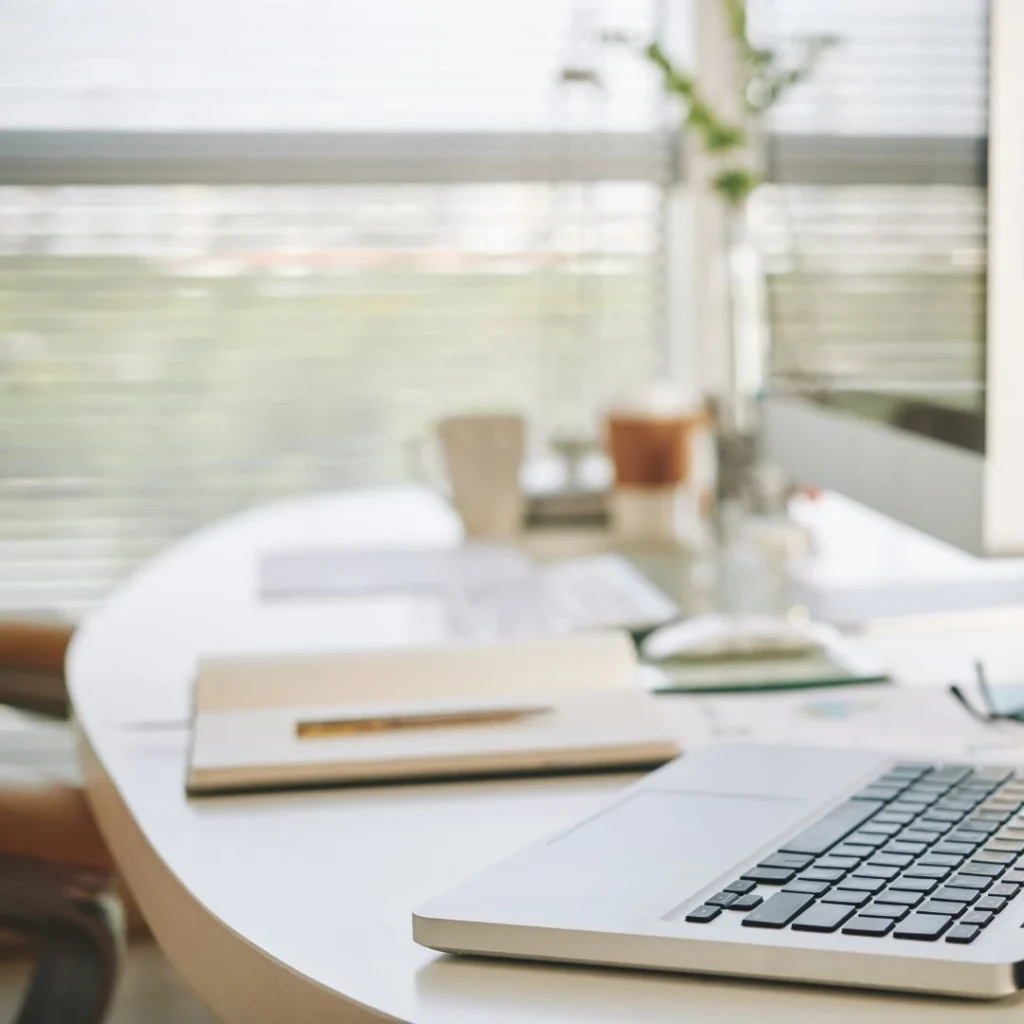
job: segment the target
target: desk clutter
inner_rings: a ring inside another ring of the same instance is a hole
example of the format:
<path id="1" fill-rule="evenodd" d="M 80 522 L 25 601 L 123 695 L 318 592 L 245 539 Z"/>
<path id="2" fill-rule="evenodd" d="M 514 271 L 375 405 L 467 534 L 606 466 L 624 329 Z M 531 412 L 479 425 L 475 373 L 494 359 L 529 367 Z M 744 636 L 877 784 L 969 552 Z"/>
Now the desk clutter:
<path id="1" fill-rule="evenodd" d="M 657 711 L 656 698 L 638 686 L 634 648 L 626 633 L 603 633 L 523 643 L 465 645 L 321 655 L 206 659 L 201 663 L 195 685 L 193 729 L 187 785 L 189 795 L 372 782 L 653 767 L 680 753 L 673 729 Z"/>
<path id="2" fill-rule="evenodd" d="M 302 548 L 268 551 L 261 558 L 258 571 L 259 596 L 267 603 L 340 600 L 387 594 L 403 594 L 437 606 L 440 622 L 437 639 L 450 642 L 528 640 L 617 627 L 634 633 L 643 660 L 659 668 L 647 676 L 655 689 L 666 692 L 769 689 L 888 681 L 888 672 L 833 627 L 765 616 L 705 615 L 686 620 L 671 588 L 660 586 L 631 558 L 612 552 L 540 561 L 533 560 L 512 544 L 472 541 L 458 548 L 357 550 Z"/>
<path id="3" fill-rule="evenodd" d="M 934 687 L 881 686 L 877 687 L 729 695 L 696 695 L 679 705 L 679 727 L 688 747 L 729 742 L 758 742 L 864 750 L 897 751 L 906 755 L 957 758 L 983 762 L 994 761 L 1024 762 L 1024 725 L 1012 720 L 983 721 L 969 714 L 947 690 Z M 1023 692 L 1019 687 L 994 687 L 995 700 L 1005 703 Z"/>
<path id="4" fill-rule="evenodd" d="M 410 549 L 350 550 L 297 549 L 265 553 L 259 568 L 260 597 L 268 601 L 343 599 L 382 593 L 405 593 L 435 600 L 443 609 L 448 639 L 490 640 L 533 639 L 587 630 L 621 628 L 642 631 L 674 619 L 681 612 L 677 604 L 624 558 L 611 552 L 538 564 L 510 544 L 471 542 L 454 549 Z"/>

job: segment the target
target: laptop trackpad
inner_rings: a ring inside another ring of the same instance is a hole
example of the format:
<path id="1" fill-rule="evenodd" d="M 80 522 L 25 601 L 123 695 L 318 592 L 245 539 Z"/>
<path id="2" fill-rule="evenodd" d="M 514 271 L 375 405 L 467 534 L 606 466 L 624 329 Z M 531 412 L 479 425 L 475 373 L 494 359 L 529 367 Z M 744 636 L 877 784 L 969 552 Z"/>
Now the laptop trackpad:
<path id="1" fill-rule="evenodd" d="M 566 909 L 581 909 L 585 904 L 593 909 L 629 911 L 630 916 L 661 916 L 753 853 L 807 813 L 808 801 L 798 798 L 711 794 L 699 792 L 639 791 L 552 841 L 544 850 L 544 885 L 549 897 Z"/>

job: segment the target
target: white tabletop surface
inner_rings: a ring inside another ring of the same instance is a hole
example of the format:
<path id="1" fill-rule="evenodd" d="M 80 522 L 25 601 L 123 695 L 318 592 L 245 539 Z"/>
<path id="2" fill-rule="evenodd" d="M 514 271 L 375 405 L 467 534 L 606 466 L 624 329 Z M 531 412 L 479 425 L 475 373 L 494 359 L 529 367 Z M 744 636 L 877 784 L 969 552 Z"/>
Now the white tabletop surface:
<path id="1" fill-rule="evenodd" d="M 203 531 L 148 565 L 80 629 L 70 654 L 69 675 L 90 798 L 115 855 L 169 958 L 219 1017 L 248 1024 L 380 1019 L 457 1024 L 648 1022 L 882 1021 L 887 1022 L 1018 1021 L 1024 1012 L 1021 999 L 980 1004 L 741 981 L 454 958 L 420 948 L 411 939 L 410 909 L 506 854 L 589 811 L 630 781 L 629 776 L 462 783 L 185 800 L 184 788 L 190 684 L 198 657 L 206 653 L 301 650 L 422 642 L 433 634 L 429 610 L 409 600 L 385 598 L 271 604 L 258 601 L 255 573 L 260 552 L 300 545 L 449 545 L 459 540 L 455 519 L 439 501 L 423 491 L 403 489 L 320 498 L 268 507 Z M 950 669 L 976 641 L 949 636 L 924 644 L 912 633 L 878 639 L 878 650 L 912 675 Z M 1024 663 L 1020 631 L 1003 628 L 985 638 L 999 667 Z M 913 652 L 927 646 L 924 670 Z"/>

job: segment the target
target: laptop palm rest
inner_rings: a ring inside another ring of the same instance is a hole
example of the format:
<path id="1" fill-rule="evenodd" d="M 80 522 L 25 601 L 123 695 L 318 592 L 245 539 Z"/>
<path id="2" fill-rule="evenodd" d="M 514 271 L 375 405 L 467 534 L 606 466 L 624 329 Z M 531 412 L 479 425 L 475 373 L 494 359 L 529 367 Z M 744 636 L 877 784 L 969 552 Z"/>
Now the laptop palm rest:
<path id="1" fill-rule="evenodd" d="M 480 873 L 441 898 L 443 916 L 466 920 L 492 920 L 513 924 L 574 922 L 577 927 L 600 921 L 644 922 L 660 919 L 701 888 L 708 885 L 760 847 L 771 843 L 782 830 L 798 823 L 815 805 L 806 798 L 651 789 L 639 790 L 546 843 L 538 844 Z"/>
<path id="2" fill-rule="evenodd" d="M 561 905 L 599 901 L 604 910 L 619 909 L 661 916 L 765 844 L 806 813 L 807 803 L 799 798 L 733 795 L 697 791 L 639 791 L 552 841 L 547 850 L 544 872 L 549 902 L 555 893 Z"/>

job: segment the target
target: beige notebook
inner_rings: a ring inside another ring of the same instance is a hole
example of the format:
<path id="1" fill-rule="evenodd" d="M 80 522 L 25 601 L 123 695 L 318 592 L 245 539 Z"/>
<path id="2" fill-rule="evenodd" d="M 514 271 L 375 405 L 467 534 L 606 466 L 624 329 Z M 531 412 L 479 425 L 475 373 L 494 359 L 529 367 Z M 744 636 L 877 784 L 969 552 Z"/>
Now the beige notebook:
<path id="1" fill-rule="evenodd" d="M 679 744 L 660 713 L 657 700 L 637 684 L 634 647 L 626 634 L 603 632 L 532 642 L 306 656 L 208 659 L 201 664 L 196 681 L 188 793 L 194 794 L 422 779 L 644 767 L 662 763 L 679 754 Z"/>

